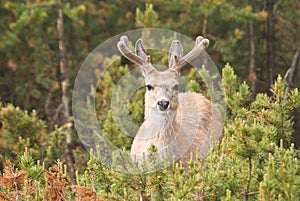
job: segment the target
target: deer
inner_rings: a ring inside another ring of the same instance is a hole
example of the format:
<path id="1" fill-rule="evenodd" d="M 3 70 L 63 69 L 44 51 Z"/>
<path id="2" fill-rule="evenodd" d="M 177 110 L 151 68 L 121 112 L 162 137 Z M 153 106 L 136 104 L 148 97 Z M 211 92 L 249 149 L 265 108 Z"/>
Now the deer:
<path id="1" fill-rule="evenodd" d="M 183 48 L 180 41 L 174 40 L 171 44 L 168 56 L 168 68 L 163 71 L 156 69 L 151 62 L 150 55 L 147 55 L 143 45 L 142 39 L 138 39 L 135 44 L 135 53 L 131 51 L 128 45 L 128 37 L 123 34 L 117 44 L 117 47 L 121 54 L 140 67 L 146 85 L 145 100 L 144 121 L 140 127 L 133 141 L 130 153 L 130 155 L 139 158 L 150 153 L 150 147 L 155 147 L 156 153 L 160 158 L 165 158 L 170 161 L 174 161 L 174 157 L 178 161 L 185 163 L 190 162 L 191 155 L 198 156 L 200 160 L 204 160 L 208 156 L 212 142 L 220 141 L 223 134 L 223 118 L 221 113 L 215 104 L 201 94 L 193 92 L 179 92 L 179 79 L 181 75 L 181 69 L 189 62 L 201 54 L 209 46 L 209 40 L 201 36 L 196 37 L 195 45 L 192 50 L 183 56 Z"/>

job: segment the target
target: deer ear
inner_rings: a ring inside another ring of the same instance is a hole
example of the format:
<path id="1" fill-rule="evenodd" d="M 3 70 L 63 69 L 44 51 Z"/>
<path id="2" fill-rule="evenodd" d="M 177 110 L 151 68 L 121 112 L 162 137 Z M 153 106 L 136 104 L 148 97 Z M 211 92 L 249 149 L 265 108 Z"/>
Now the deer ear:
<path id="1" fill-rule="evenodd" d="M 147 55 L 144 49 L 142 39 L 141 39 L 137 40 L 137 41 L 135 45 L 135 49 L 136 55 L 137 55 L 145 60 L 149 59 L 147 57 Z"/>
<path id="2" fill-rule="evenodd" d="M 176 65 L 180 57 L 181 58 L 183 54 L 183 49 L 181 44 L 180 41 L 176 40 L 174 40 L 171 45 L 169 51 L 169 52 L 168 58 L 169 68 L 174 68 Z"/>

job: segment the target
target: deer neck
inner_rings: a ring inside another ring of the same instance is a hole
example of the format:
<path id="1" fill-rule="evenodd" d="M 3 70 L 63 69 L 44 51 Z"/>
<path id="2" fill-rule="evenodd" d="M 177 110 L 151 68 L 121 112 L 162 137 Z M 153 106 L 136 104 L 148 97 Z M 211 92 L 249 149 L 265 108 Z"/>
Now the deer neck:
<path id="1" fill-rule="evenodd" d="M 159 112 L 155 109 L 147 109 L 146 107 L 145 112 L 145 123 L 150 126 L 148 127 L 151 131 L 153 135 L 159 138 L 174 138 L 175 136 L 176 120 L 175 122 L 176 111 L 170 111 L 172 110 L 163 113 Z"/>

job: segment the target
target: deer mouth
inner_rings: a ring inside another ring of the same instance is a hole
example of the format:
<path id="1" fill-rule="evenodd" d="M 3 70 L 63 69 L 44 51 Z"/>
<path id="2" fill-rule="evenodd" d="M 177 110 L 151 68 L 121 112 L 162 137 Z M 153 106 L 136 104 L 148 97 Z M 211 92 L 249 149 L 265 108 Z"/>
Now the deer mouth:
<path id="1" fill-rule="evenodd" d="M 171 110 L 167 109 L 162 109 L 158 108 L 158 112 L 162 114 L 164 114 L 168 112 L 169 111 Z"/>
<path id="2" fill-rule="evenodd" d="M 170 109 L 164 110 L 157 109 L 157 113 L 160 115 L 164 115 L 163 116 L 167 115 L 167 116 L 171 114 L 171 110 Z"/>

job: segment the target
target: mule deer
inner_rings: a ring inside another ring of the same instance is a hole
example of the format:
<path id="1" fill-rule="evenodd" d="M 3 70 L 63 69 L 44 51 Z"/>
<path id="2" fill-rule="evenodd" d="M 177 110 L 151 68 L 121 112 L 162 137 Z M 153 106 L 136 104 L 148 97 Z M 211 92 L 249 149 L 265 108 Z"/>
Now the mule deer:
<path id="1" fill-rule="evenodd" d="M 141 38 L 135 43 L 135 54 L 128 48 L 128 38 L 123 35 L 117 45 L 121 54 L 140 66 L 145 82 L 146 87 L 145 100 L 145 108 L 144 121 L 134 139 L 131 150 L 131 154 L 138 157 L 149 153 L 149 147 L 155 145 L 159 157 L 166 157 L 170 160 L 173 158 L 184 162 L 189 161 L 191 152 L 195 154 L 198 150 L 200 159 L 205 159 L 210 149 L 210 142 L 219 140 L 222 137 L 223 123 L 222 115 L 215 105 L 210 101 L 200 94 L 192 92 L 179 93 L 178 88 L 179 85 L 180 71 L 185 64 L 201 54 L 208 45 L 209 41 L 201 36 L 197 37 L 194 48 L 183 57 L 183 49 L 181 43 L 177 40 L 173 41 L 170 48 L 168 58 L 169 68 L 164 71 L 158 71 L 151 63 L 150 56 L 145 53 Z"/>

